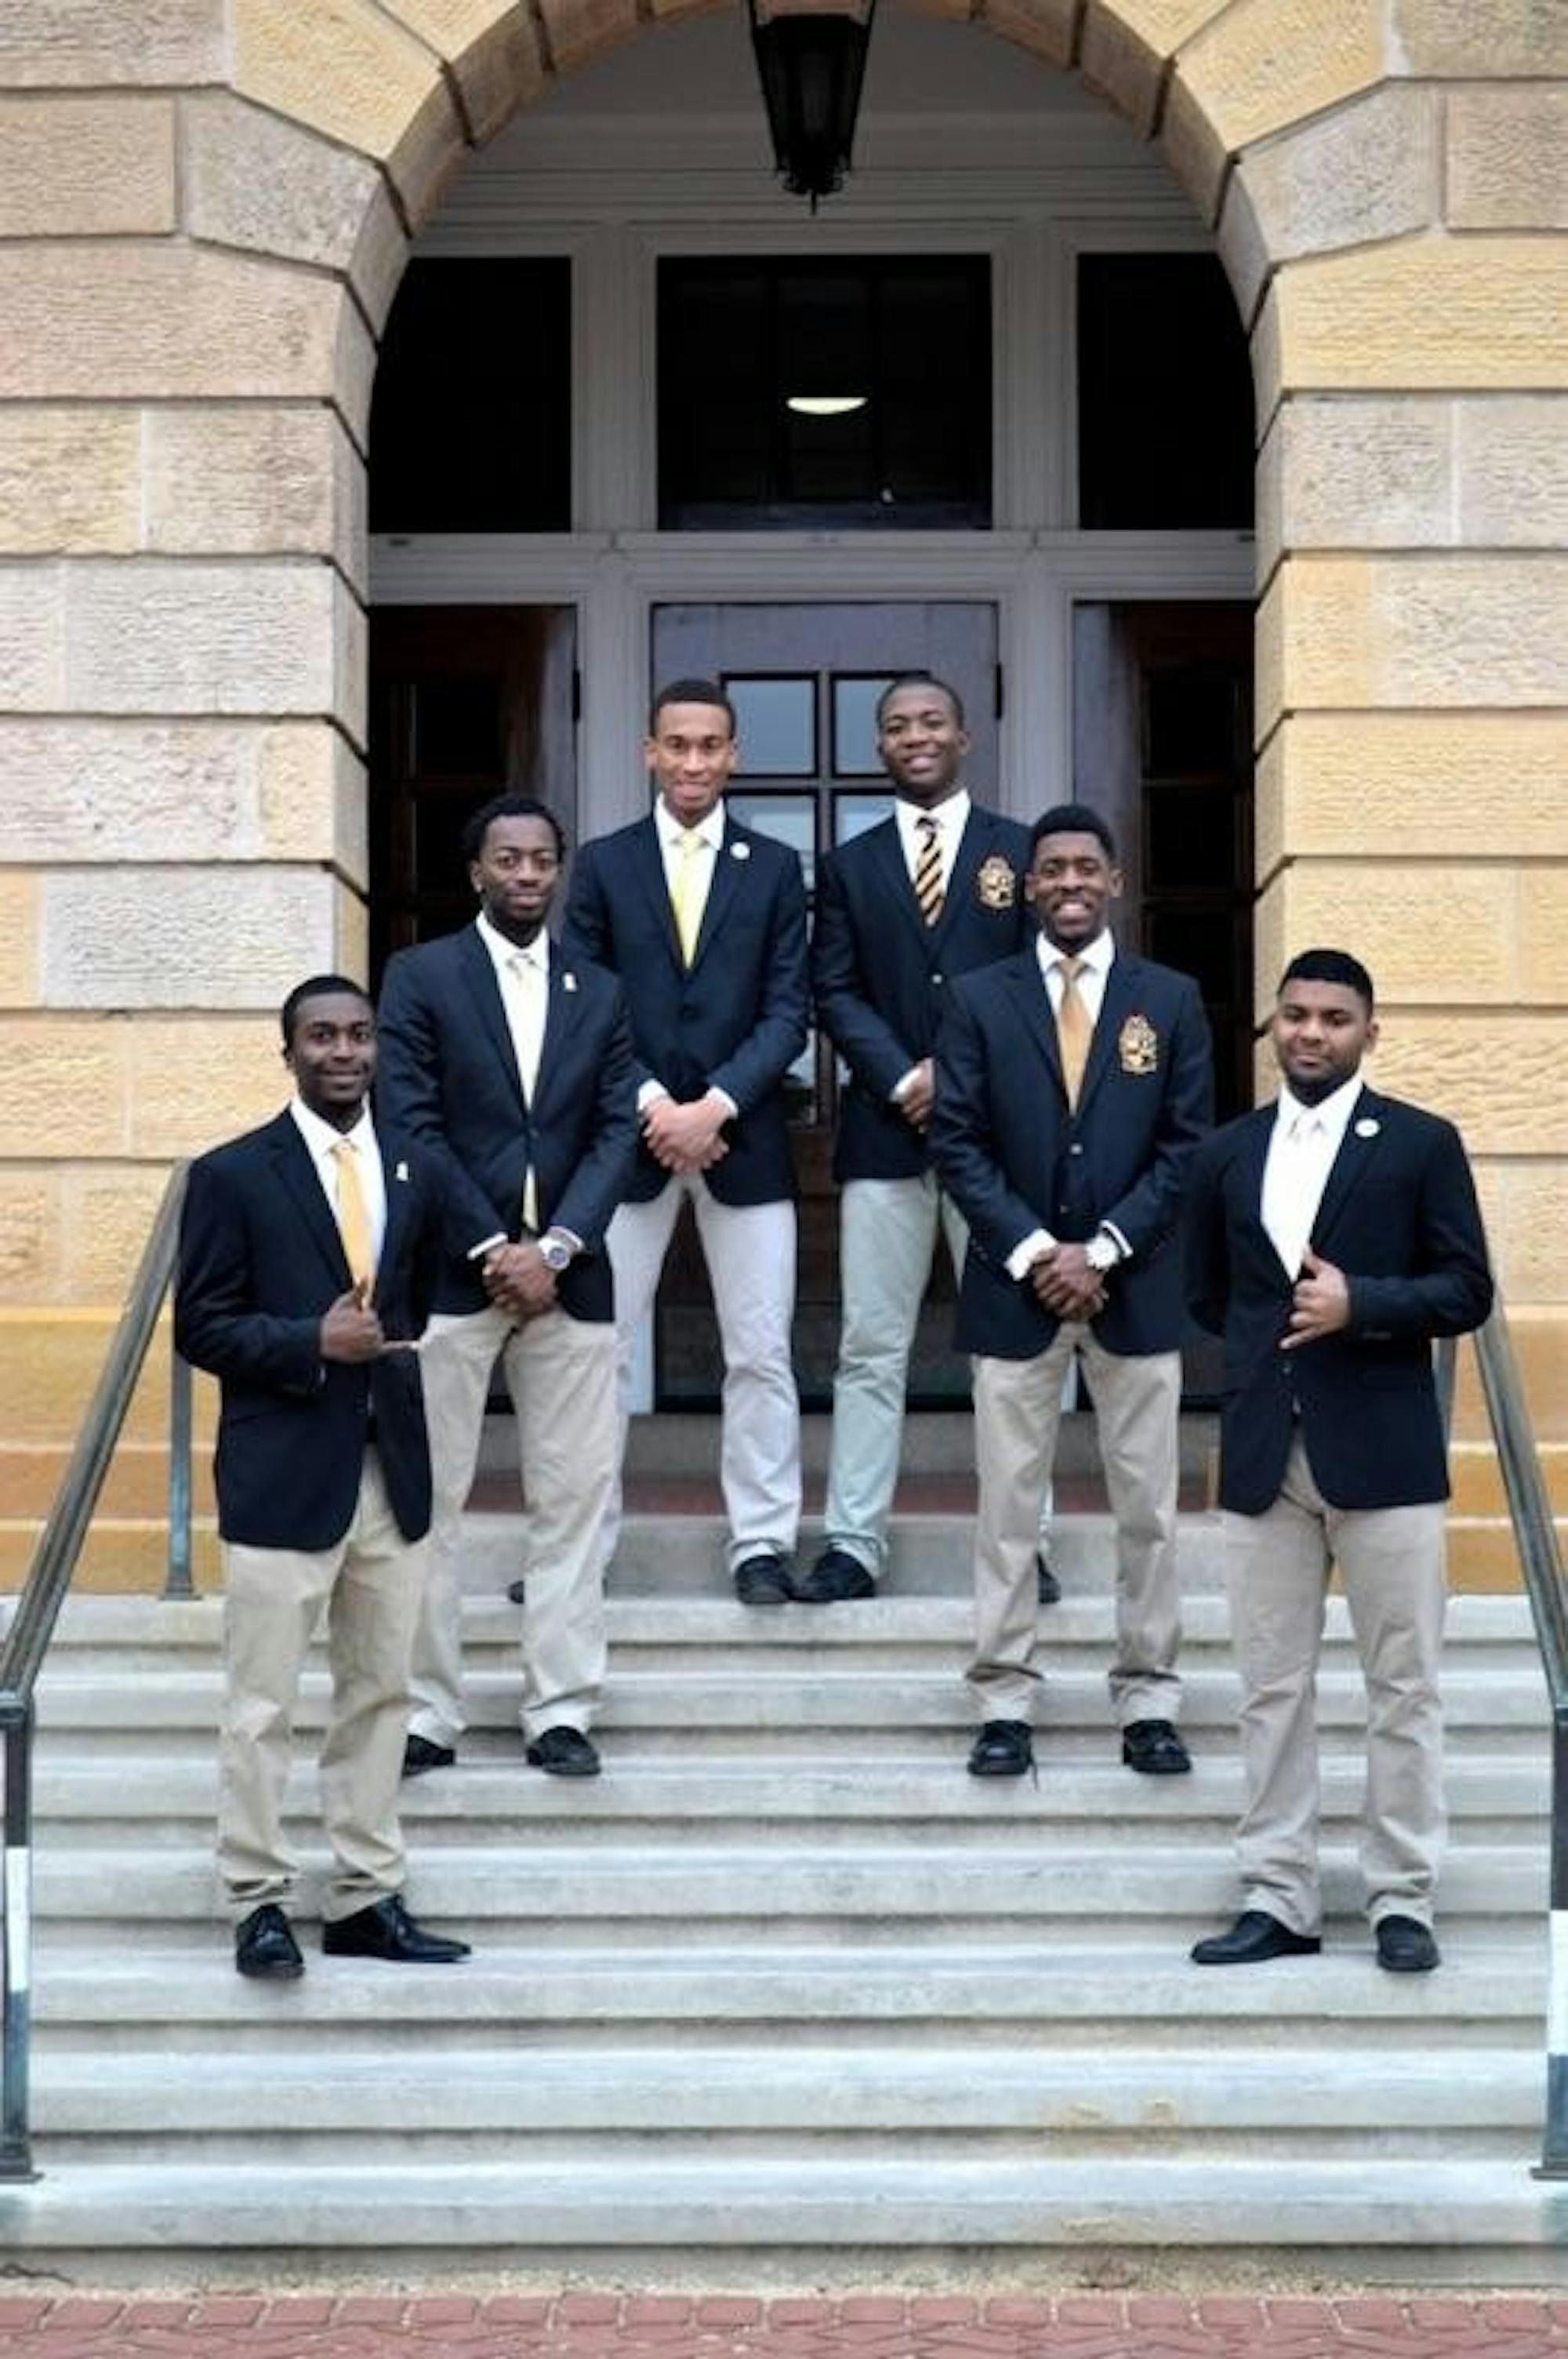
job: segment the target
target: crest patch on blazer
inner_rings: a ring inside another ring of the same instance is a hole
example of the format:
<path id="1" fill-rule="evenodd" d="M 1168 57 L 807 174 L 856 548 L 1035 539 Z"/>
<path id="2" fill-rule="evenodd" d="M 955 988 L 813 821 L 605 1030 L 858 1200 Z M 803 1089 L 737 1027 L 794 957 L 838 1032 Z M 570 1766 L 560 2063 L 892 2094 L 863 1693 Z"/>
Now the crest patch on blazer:
<path id="1" fill-rule="evenodd" d="M 1142 1013 L 1133 1013 L 1125 1019 L 1119 1034 L 1118 1048 L 1120 1069 L 1125 1073 L 1142 1076 L 1152 1075 L 1158 1069 L 1158 1037 L 1153 1027 Z"/>
<path id="2" fill-rule="evenodd" d="M 1015 872 L 1004 854 L 994 853 L 986 858 L 977 872 L 976 889 L 983 906 L 993 910 L 1002 910 L 1012 907 L 1018 897 L 1018 879 Z"/>

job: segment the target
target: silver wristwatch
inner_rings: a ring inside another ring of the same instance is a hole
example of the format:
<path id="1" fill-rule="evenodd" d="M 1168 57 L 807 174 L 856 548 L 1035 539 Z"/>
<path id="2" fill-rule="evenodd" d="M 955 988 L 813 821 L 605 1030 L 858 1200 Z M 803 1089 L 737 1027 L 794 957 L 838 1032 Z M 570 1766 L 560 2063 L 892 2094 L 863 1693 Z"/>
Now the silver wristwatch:
<path id="1" fill-rule="evenodd" d="M 575 1257 L 574 1246 L 560 1232 L 551 1231 L 546 1233 L 538 1241 L 540 1256 L 546 1266 L 557 1275 L 564 1273 L 570 1266 Z"/>
<path id="2" fill-rule="evenodd" d="M 1122 1257 L 1115 1239 L 1103 1228 L 1090 1239 L 1086 1247 L 1086 1258 L 1089 1267 L 1098 1274 L 1105 1274 L 1117 1266 Z"/>

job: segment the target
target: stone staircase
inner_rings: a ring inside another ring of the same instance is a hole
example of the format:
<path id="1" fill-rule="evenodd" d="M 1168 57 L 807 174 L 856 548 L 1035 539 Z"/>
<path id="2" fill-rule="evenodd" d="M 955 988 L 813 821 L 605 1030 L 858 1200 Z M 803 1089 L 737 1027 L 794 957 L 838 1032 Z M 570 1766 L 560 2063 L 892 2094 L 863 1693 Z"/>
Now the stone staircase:
<path id="1" fill-rule="evenodd" d="M 1184 1519 L 1189 1779 L 1140 1781 L 1119 1767 L 1107 1709 L 1112 1535 L 1103 1515 L 1065 1517 L 1054 1551 L 1067 1595 L 1045 1615 L 1052 1669 L 1036 1781 L 979 1783 L 964 1775 L 967 1519 L 936 1512 L 903 1522 L 889 1593 L 862 1604 L 746 1613 L 723 1595 L 714 1525 L 701 1516 L 633 1517 L 614 1586 L 604 1777 L 579 1786 L 527 1771 L 515 1726 L 514 1522 L 475 1516 L 466 1626 L 475 1728 L 458 1767 L 406 1789 L 412 1903 L 476 1944 L 467 1967 L 419 1972 L 319 1957 L 297 1986 L 249 1985 L 235 1977 L 211 1871 L 219 1604 L 94 1596 L 69 1605 L 42 1692 L 37 1774 L 35 2186 L 0 2188 L 0 2251 L 9 2264 L 124 2281 L 302 2271 L 574 2275 L 600 2283 L 1097 2277 L 1133 2247 L 1228 2259 L 1286 2248 L 1294 2265 L 1389 2279 L 1541 2280 L 1560 2274 L 1568 2193 L 1532 2180 L 1542 2106 L 1549 1772 L 1543 1685 L 1522 1598 L 1467 1595 L 1453 1603 L 1447 1679 L 1454 1833 L 1438 1975 L 1412 1982 L 1379 1973 L 1354 1904 L 1349 1832 L 1360 1792 L 1359 1683 L 1337 1602 L 1323 1680 L 1331 1921 L 1324 1957 L 1223 1973 L 1191 1968 L 1186 1947 L 1235 1907 L 1227 1842 L 1239 1792 L 1214 1524 Z M 310 1769 L 296 1784 L 308 1857 L 319 1863 Z M 325 1682 L 312 1676 L 304 1720 L 319 1723 Z"/>

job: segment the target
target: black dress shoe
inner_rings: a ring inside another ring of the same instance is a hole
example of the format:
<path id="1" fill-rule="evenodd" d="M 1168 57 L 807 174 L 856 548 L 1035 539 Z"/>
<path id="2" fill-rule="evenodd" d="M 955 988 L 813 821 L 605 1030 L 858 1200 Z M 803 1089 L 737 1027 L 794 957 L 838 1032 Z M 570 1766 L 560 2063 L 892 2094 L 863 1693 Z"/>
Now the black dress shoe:
<path id="1" fill-rule="evenodd" d="M 1155 1776 L 1189 1773 L 1192 1764 L 1186 1746 L 1173 1724 L 1167 1719 L 1152 1718 L 1131 1723 L 1122 1732 L 1121 1757 L 1123 1764 L 1142 1774 Z"/>
<path id="2" fill-rule="evenodd" d="M 245 1977 L 291 1980 L 299 1978 L 305 1971 L 303 1958 L 283 1909 L 275 1904 L 263 1904 L 247 1916 L 235 1929 L 235 1961 L 237 1972 Z"/>
<path id="3" fill-rule="evenodd" d="M 1060 1582 L 1042 1549 L 1036 1556 L 1037 1590 L 1038 1603 L 1044 1605 L 1054 1604 L 1060 1602 L 1062 1594 Z"/>
<path id="4" fill-rule="evenodd" d="M 1425 1924 L 1404 1915 L 1391 1914 L 1379 1919 L 1375 1929 L 1379 1965 L 1390 1973 L 1415 1973 L 1431 1972 L 1439 1965 L 1442 1956 L 1433 1933 Z"/>
<path id="5" fill-rule="evenodd" d="M 526 1763 L 553 1775 L 570 1777 L 591 1777 L 600 1774 L 600 1760 L 595 1746 L 584 1733 L 566 1724 L 551 1727 L 525 1746 Z"/>
<path id="6" fill-rule="evenodd" d="M 810 1571 L 793 1584 L 793 1594 L 799 1602 L 826 1603 L 870 1597 L 876 1593 L 876 1581 L 865 1567 L 847 1551 L 832 1546 L 825 1549 Z"/>
<path id="7" fill-rule="evenodd" d="M 449 1767 L 454 1765 L 456 1758 L 455 1748 L 436 1744 L 416 1734 L 411 1734 L 406 1739 L 402 1773 L 405 1778 L 416 1777 L 435 1770 Z"/>
<path id="8" fill-rule="evenodd" d="M 525 1601 L 525 1582 L 520 1578 L 508 1584 L 506 1594 L 509 1601 L 515 1604 L 522 1605 Z"/>
<path id="9" fill-rule="evenodd" d="M 1242 1912 L 1227 1932 L 1200 1940 L 1191 1951 L 1192 1962 L 1204 1965 L 1227 1965 L 1260 1962 L 1281 1956 L 1316 1954 L 1322 1950 L 1320 1937 L 1299 1934 L 1264 1910 L 1251 1909 Z"/>
<path id="10" fill-rule="evenodd" d="M 773 1551 L 763 1551 L 748 1558 L 736 1567 L 733 1576 L 735 1593 L 738 1602 L 752 1606 L 776 1606 L 791 1602 L 795 1593 L 787 1568 L 782 1557 Z"/>
<path id="11" fill-rule="evenodd" d="M 971 1747 L 968 1761 L 969 1774 L 979 1777 L 1007 1777 L 1023 1775 L 1034 1766 L 1030 1723 L 1012 1720 L 991 1720 L 983 1723 Z"/>
<path id="12" fill-rule="evenodd" d="M 470 1956 L 470 1946 L 462 1941 L 431 1934 L 412 1919 L 398 1895 L 392 1895 L 341 1919 L 323 1925 L 322 1948 L 326 1954 L 368 1957 L 396 1962 L 447 1963 L 459 1962 Z"/>

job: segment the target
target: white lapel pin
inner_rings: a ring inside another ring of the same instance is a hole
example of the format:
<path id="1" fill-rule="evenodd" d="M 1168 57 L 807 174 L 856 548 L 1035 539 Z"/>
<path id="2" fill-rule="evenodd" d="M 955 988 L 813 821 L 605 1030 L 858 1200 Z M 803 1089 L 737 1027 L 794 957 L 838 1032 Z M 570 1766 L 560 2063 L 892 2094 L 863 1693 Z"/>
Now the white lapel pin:
<path id="1" fill-rule="evenodd" d="M 408 1183 L 410 1176 L 407 1162 L 400 1159 L 395 1166 L 394 1177 L 396 1182 Z"/>
<path id="2" fill-rule="evenodd" d="M 1354 1126 L 1356 1135 L 1359 1137 L 1370 1139 L 1379 1135 L 1380 1125 L 1374 1118 L 1365 1117 L 1357 1122 Z"/>
<path id="3" fill-rule="evenodd" d="M 742 841 L 736 841 L 730 844 L 730 855 L 734 860 L 741 862 L 748 860 L 750 856 L 750 846 Z"/>
<path id="4" fill-rule="evenodd" d="M 575 973 L 570 971 L 566 971 L 562 976 L 562 989 L 568 993 L 576 993 L 578 986 Z"/>

